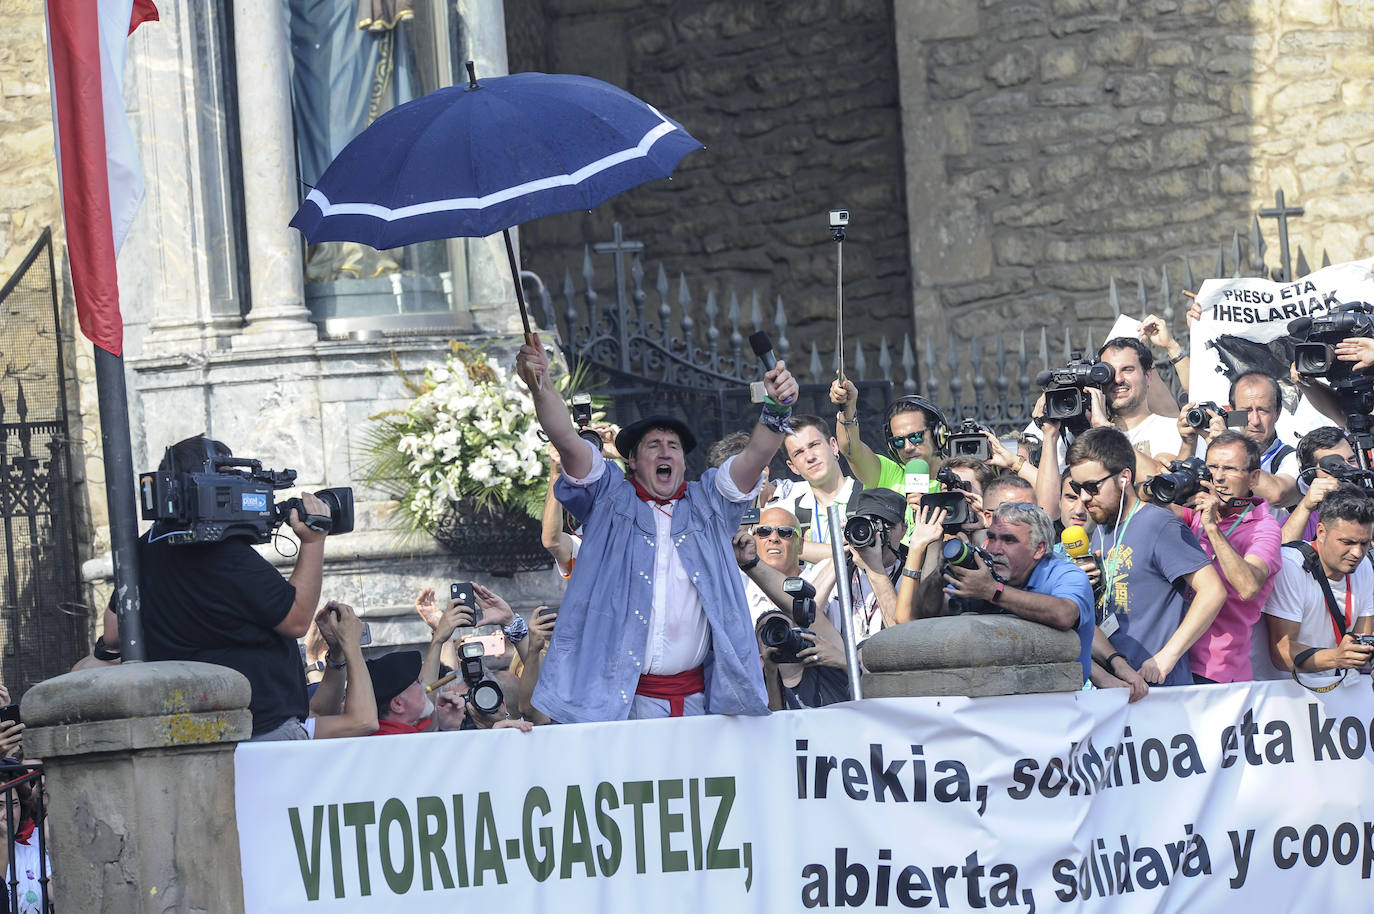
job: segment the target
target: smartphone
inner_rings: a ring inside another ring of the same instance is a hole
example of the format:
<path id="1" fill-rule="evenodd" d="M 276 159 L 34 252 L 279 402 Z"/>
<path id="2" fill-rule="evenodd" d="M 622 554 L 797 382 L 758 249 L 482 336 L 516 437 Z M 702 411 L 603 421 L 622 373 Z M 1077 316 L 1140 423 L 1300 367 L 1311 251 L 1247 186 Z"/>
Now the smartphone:
<path id="1" fill-rule="evenodd" d="M 451 584 L 450 591 L 450 600 L 456 600 L 475 609 L 476 607 L 474 590 L 471 582 L 459 582 Z"/>
<path id="2" fill-rule="evenodd" d="M 541 617 L 551 615 L 556 615 L 559 610 L 559 606 L 553 606 L 551 607 L 545 607 L 539 610 L 537 615 Z"/>
<path id="3" fill-rule="evenodd" d="M 460 645 L 475 643 L 482 643 L 484 651 L 483 656 L 498 657 L 504 656 L 506 643 L 504 633 L 499 631 L 484 635 L 468 635 L 460 640 Z"/>
<path id="4" fill-rule="evenodd" d="M 359 645 L 362 646 L 369 646 L 372 642 L 372 637 L 369 623 L 364 620 L 362 632 L 360 636 Z"/>
<path id="5" fill-rule="evenodd" d="M 19 708 L 18 704 L 11 703 L 0 708 L 0 722 L 9 722 L 16 723 L 20 722 Z"/>

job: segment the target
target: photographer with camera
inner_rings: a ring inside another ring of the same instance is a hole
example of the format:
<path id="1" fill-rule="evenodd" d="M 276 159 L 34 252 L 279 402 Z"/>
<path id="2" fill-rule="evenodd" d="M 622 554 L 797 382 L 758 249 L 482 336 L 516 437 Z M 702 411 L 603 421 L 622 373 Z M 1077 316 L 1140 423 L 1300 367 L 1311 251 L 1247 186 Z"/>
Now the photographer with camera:
<path id="1" fill-rule="evenodd" d="M 1282 564 L 1271 594 L 1263 609 L 1267 625 L 1270 658 L 1278 675 L 1287 672 L 1304 685 L 1317 691 L 1329 691 L 1344 679 L 1347 670 L 1367 667 L 1374 655 L 1374 570 L 1366 560 L 1374 530 L 1374 502 L 1364 490 L 1345 482 L 1326 495 L 1321 504 L 1322 516 L 1312 540 L 1289 545 L 1282 550 Z"/>
<path id="2" fill-rule="evenodd" d="M 850 699 L 844 644 L 839 629 L 841 608 L 838 600 L 830 598 L 834 585 L 833 565 L 830 561 L 809 565 L 805 571 L 800 567 L 801 538 L 797 518 L 784 508 L 765 508 L 752 531 L 739 533 L 733 540 L 736 559 L 748 581 L 746 588 L 751 616 L 759 639 L 765 679 L 771 710 L 821 706 Z M 805 590 L 797 582 L 810 585 L 811 603 L 798 619 L 798 595 Z"/>
<path id="3" fill-rule="evenodd" d="M 1187 524 L 1216 569 L 1226 589 L 1225 601 L 1212 624 L 1192 646 L 1189 656 L 1194 682 L 1208 684 L 1250 681 L 1253 677 L 1250 655 L 1253 633 L 1280 566 L 1280 530 L 1264 499 L 1255 496 L 1251 487 L 1260 477 L 1260 450 L 1252 439 L 1239 431 L 1231 430 L 1215 435 L 1206 453 L 1205 474 L 1194 482 L 1162 493 L 1150 480 L 1146 487 L 1157 496 L 1173 495 L 1163 501 Z"/>
<path id="4" fill-rule="evenodd" d="M 1150 684 L 1181 685 L 1193 683 L 1186 653 L 1213 622 L 1225 598 L 1225 587 L 1191 531 L 1171 512 L 1138 499 L 1134 485 L 1138 454 L 1124 433 L 1114 428 L 1093 428 L 1074 441 L 1067 453 L 1071 483 L 1096 525 L 1091 542 L 1103 568 L 1100 572 L 1090 556 L 1077 561 L 1092 580 L 1101 574 L 1107 580 L 1098 609 L 1098 630 L 1104 637 L 1094 638 L 1093 659 L 1118 679 L 1130 675 L 1127 665 Z M 1187 587 L 1195 593 L 1190 604 L 1185 597 Z"/>
<path id="5" fill-rule="evenodd" d="M 1321 503 L 1343 480 L 1358 484 L 1369 479 L 1359 468 L 1355 451 L 1344 430 L 1335 426 L 1323 426 L 1308 432 L 1299 442 L 1297 451 L 1300 468 L 1298 475 L 1298 486 L 1304 493 L 1283 523 L 1281 536 L 1283 543 L 1301 540 L 1310 541 L 1315 535 Z"/>
<path id="6" fill-rule="evenodd" d="M 985 603 L 992 612 L 1001 611 L 1062 630 L 1076 629 L 1081 643 L 1080 659 L 1085 683 L 1091 673 L 1091 650 L 1095 625 L 1092 587 L 1085 572 L 1074 563 L 1053 553 L 1053 521 L 1036 505 L 1018 502 L 1004 502 L 994 511 L 983 553 L 973 552 L 966 563 L 945 562 L 944 577 L 949 595 Z"/>
<path id="7" fill-rule="evenodd" d="M 1180 410 L 1177 426 L 1182 442 L 1178 458 L 1186 459 L 1198 453 L 1198 440 L 1209 442 L 1228 431 L 1238 431 L 1256 444 L 1260 454 L 1259 473 L 1253 486 L 1253 494 L 1267 501 L 1272 513 L 1280 523 L 1300 497 L 1297 481 L 1299 459 L 1294 446 L 1285 443 L 1277 435 L 1277 424 L 1282 407 L 1281 390 L 1277 381 L 1265 373 L 1252 371 L 1240 375 L 1232 381 L 1227 408 L 1223 410 L 1214 404 L 1189 402 Z"/>
<path id="8" fill-rule="evenodd" d="M 306 668 L 322 669 L 323 676 L 310 699 L 310 716 L 304 724 L 308 733 L 314 739 L 367 736 L 378 729 L 377 708 L 369 676 L 356 675 L 350 680 L 348 673 L 350 668 L 356 672 L 366 668 L 362 648 L 364 623 L 349 605 L 330 600 L 315 616 L 313 625 L 325 646 L 325 653 L 318 663 Z M 306 643 L 311 644 L 311 638 L 307 634 Z"/>
<path id="9" fill-rule="evenodd" d="M 270 539 L 267 519 L 272 490 L 294 481 L 294 471 L 262 471 L 257 461 L 235 461 L 225 444 L 197 435 L 168 447 L 157 472 L 140 480 L 144 495 L 144 517 L 160 517 L 139 541 L 139 580 L 147 660 L 194 660 L 227 666 L 242 673 L 251 683 L 252 740 L 308 739 L 303 722 L 308 718 L 307 687 L 296 640 L 305 635 L 317 610 L 321 588 L 324 545 L 332 520 L 334 533 L 351 530 L 351 491 L 343 518 L 323 499 L 306 492 L 288 507 L 285 519 L 300 543 L 289 581 L 252 547 Z M 261 509 L 225 521 L 196 514 L 205 505 L 197 497 L 198 487 L 222 482 L 247 494 Z M 107 611 L 105 646 L 117 651 L 117 623 Z M 150 493 L 159 492 L 150 505 Z"/>
<path id="10" fill-rule="evenodd" d="M 764 469 L 781 444 L 799 387 L 781 360 L 766 371 L 763 381 L 768 397 L 745 450 L 693 483 L 685 480 L 685 459 L 696 442 L 686 423 L 669 416 L 649 416 L 623 428 L 615 443 L 625 458 L 630 477 L 608 472 L 601 451 L 579 437 L 564 402 L 548 377 L 548 358 L 537 337 L 520 348 L 516 368 L 530 390 L 540 425 L 561 455 L 564 471 L 555 489 L 561 503 L 584 522 L 584 540 L 579 559 L 585 570 L 571 578 L 533 702 L 555 721 L 578 722 L 710 713 L 763 714 L 768 709 L 756 642 L 743 609 L 746 600 L 730 545 L 748 505 L 762 486 Z"/>

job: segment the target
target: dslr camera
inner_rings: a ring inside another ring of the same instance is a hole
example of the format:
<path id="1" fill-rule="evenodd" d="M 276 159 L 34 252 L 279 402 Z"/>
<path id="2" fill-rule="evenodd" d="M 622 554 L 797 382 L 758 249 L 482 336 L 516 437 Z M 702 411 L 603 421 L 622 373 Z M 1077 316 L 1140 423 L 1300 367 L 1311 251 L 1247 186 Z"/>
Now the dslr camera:
<path id="1" fill-rule="evenodd" d="M 246 536 L 259 544 L 269 542 L 274 532 L 286 521 L 292 508 L 311 529 L 334 535 L 352 532 L 354 525 L 353 490 L 349 487 L 328 488 L 314 494 L 330 508 L 330 516 L 307 514 L 300 497 L 275 502 L 273 491 L 293 487 L 298 472 L 289 468 L 279 471 L 263 468 L 260 460 L 218 455 L 213 442 L 207 439 L 204 465 L 199 472 L 177 472 L 169 447 L 162 465 L 170 468 L 139 474 L 139 490 L 142 519 L 163 522 L 181 528 L 165 538 L 169 544 L 213 543 L 235 536 Z"/>
<path id="2" fill-rule="evenodd" d="M 1200 490 L 1203 481 L 1211 481 L 1212 477 L 1203 460 L 1197 457 L 1192 457 L 1184 460 L 1171 461 L 1167 466 L 1168 472 L 1157 475 L 1147 480 L 1144 487 L 1146 495 L 1155 503 L 1162 506 L 1183 504 Z"/>
<path id="3" fill-rule="evenodd" d="M 792 595 L 793 603 L 791 616 L 779 610 L 772 610 L 762 614 L 756 624 L 756 631 L 761 644 L 774 650 L 774 663 L 799 663 L 798 654 L 812 645 L 804 636 L 812 634 L 810 628 L 815 618 L 815 588 L 801 577 L 790 577 L 784 581 L 784 590 Z"/>
<path id="4" fill-rule="evenodd" d="M 1366 470 L 1348 464 L 1339 455 L 1328 455 L 1318 460 L 1318 467 L 1329 475 L 1343 482 L 1349 482 L 1369 490 L 1374 490 L 1374 471 Z"/>
<path id="5" fill-rule="evenodd" d="M 942 547 L 942 556 L 944 564 L 943 572 L 948 575 L 950 567 L 955 566 L 971 570 L 977 568 L 977 558 L 986 566 L 996 581 L 1005 583 L 1004 577 L 1000 574 L 989 553 L 984 549 L 959 538 L 953 538 L 945 541 Z M 950 611 L 957 613 L 973 613 L 1002 614 L 1005 610 L 984 600 L 962 597 L 950 597 Z"/>
<path id="6" fill-rule="evenodd" d="M 1345 339 L 1356 337 L 1374 337 L 1374 318 L 1371 314 L 1371 305 L 1365 301 L 1336 305 L 1324 315 L 1301 317 L 1288 323 L 1289 336 L 1295 341 L 1294 365 L 1300 377 L 1307 379 L 1319 378 L 1325 380 L 1333 389 L 1364 393 L 1374 390 L 1374 378 L 1362 371 L 1356 372 L 1352 363 L 1338 360 L 1335 354 L 1335 345 Z"/>
<path id="7" fill-rule="evenodd" d="M 981 428 L 973 418 L 965 418 L 957 429 L 947 437 L 947 448 L 950 456 L 962 456 L 971 457 L 985 462 L 990 459 L 990 449 L 988 441 Z"/>
<path id="8" fill-rule="evenodd" d="M 1184 417 L 1186 424 L 1195 429 L 1200 430 L 1207 427 L 1210 422 L 1212 415 L 1218 415 L 1225 419 L 1230 415 L 1228 410 L 1211 401 L 1207 401 L 1199 404 L 1187 410 Z"/>
<path id="9" fill-rule="evenodd" d="M 843 528 L 843 534 L 846 542 L 857 549 L 862 549 L 872 546 L 886 531 L 889 525 L 885 520 L 875 515 L 855 514 L 847 519 Z"/>
<path id="10" fill-rule="evenodd" d="M 1114 381 L 1114 368 L 1103 362 L 1088 363 L 1079 352 L 1075 354 L 1064 368 L 1039 372 L 1034 381 L 1045 390 L 1045 406 L 1044 419 L 1059 421 L 1064 429 L 1074 434 L 1080 434 L 1088 428 L 1089 422 L 1087 415 L 1088 403 L 1085 390 L 1090 387 L 1104 389 Z"/>
<path id="11" fill-rule="evenodd" d="M 459 645 L 459 672 L 468 686 L 467 701 L 477 711 L 488 715 L 497 712 L 504 700 L 503 691 L 497 683 L 485 675 L 483 664 L 484 646 L 480 641 L 467 641 Z"/>
<path id="12" fill-rule="evenodd" d="M 975 522 L 972 510 L 964 492 L 971 492 L 971 485 L 963 480 L 947 467 L 941 467 L 936 475 L 936 480 L 942 487 L 942 491 L 923 495 L 921 499 L 921 507 L 942 508 L 946 510 L 946 518 L 943 524 L 943 530 L 947 533 L 958 533 L 965 525 Z"/>

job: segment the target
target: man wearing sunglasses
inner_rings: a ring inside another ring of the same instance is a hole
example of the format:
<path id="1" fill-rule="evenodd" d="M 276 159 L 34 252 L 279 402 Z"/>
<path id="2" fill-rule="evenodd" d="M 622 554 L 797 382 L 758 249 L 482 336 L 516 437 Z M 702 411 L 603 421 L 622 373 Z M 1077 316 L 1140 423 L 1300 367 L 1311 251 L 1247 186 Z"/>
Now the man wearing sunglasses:
<path id="1" fill-rule="evenodd" d="M 1104 571 L 1099 572 L 1089 557 L 1077 561 L 1094 582 L 1101 572 L 1108 582 L 1098 609 L 1098 630 L 1094 637 L 1093 660 L 1119 680 L 1126 663 L 1150 684 L 1181 685 L 1193 683 L 1187 653 L 1215 620 L 1227 591 L 1189 528 L 1169 510 L 1141 501 L 1134 490 L 1137 454 L 1126 435 L 1115 428 L 1091 428 L 1073 442 L 1067 453 L 1071 489 L 1082 495 L 1083 505 L 1097 525 L 1092 537 L 1093 550 L 1101 557 Z M 1194 594 L 1190 603 L 1184 594 L 1190 587 Z"/>

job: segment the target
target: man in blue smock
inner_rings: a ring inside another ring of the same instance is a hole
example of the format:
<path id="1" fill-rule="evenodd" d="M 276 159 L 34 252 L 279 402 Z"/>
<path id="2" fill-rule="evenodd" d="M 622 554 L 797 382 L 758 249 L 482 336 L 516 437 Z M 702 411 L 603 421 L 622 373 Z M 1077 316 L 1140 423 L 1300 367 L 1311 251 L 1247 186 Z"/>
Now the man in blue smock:
<path id="1" fill-rule="evenodd" d="M 651 416 L 623 428 L 615 442 L 629 469 L 628 478 L 606 463 L 599 450 L 580 438 L 560 394 L 547 377 L 547 359 L 537 338 L 520 349 L 516 368 L 529 385 L 540 424 L 562 459 L 563 475 L 554 488 L 557 499 L 585 524 L 576 574 L 572 576 L 531 702 L 554 720 L 570 723 L 704 714 L 765 714 L 767 703 L 757 645 L 731 540 L 762 482 L 764 468 L 781 445 L 798 386 L 782 362 L 766 373 L 764 382 L 769 398 L 744 450 L 691 484 L 685 481 L 685 456 L 696 444 L 690 429 L 675 417 Z"/>

